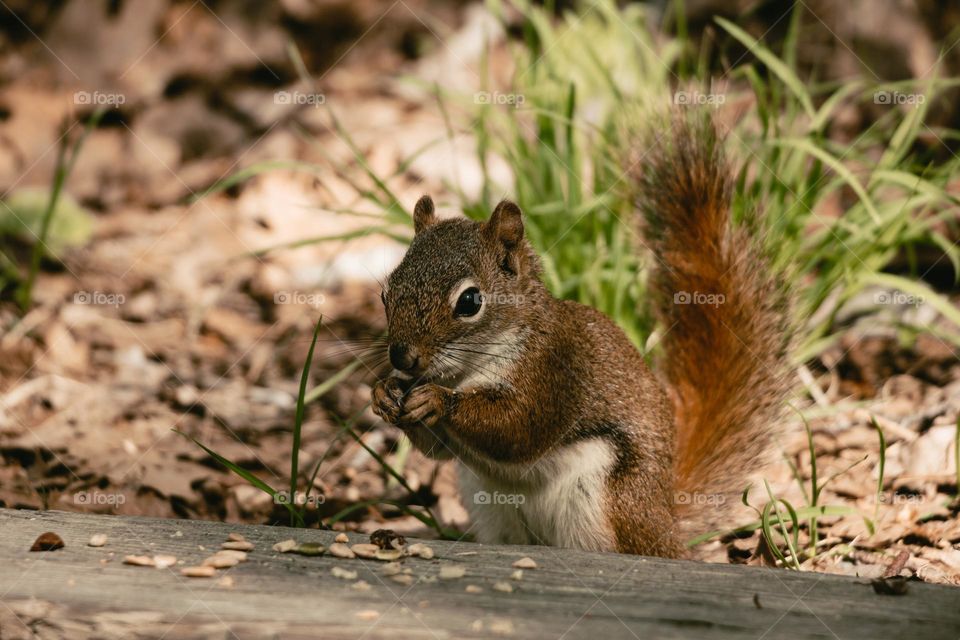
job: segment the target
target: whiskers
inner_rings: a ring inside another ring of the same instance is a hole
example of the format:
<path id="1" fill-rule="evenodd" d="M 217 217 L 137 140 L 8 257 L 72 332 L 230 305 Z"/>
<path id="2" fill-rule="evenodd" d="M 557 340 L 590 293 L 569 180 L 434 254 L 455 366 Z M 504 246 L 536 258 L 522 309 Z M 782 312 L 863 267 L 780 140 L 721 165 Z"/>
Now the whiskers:
<path id="1" fill-rule="evenodd" d="M 437 357 L 456 367 L 466 380 L 475 377 L 481 379 L 485 384 L 500 385 L 506 381 L 506 370 L 514 360 L 511 347 L 515 347 L 517 343 L 507 342 L 469 341 L 450 341 L 438 352 Z"/>
<path id="2" fill-rule="evenodd" d="M 317 359 L 339 360 L 347 357 L 352 360 L 358 360 L 369 369 L 377 370 L 386 365 L 388 358 L 387 346 L 389 341 L 384 334 L 371 334 L 348 338 L 335 335 L 332 331 L 327 330 L 325 336 L 322 332 L 317 339 Z"/>

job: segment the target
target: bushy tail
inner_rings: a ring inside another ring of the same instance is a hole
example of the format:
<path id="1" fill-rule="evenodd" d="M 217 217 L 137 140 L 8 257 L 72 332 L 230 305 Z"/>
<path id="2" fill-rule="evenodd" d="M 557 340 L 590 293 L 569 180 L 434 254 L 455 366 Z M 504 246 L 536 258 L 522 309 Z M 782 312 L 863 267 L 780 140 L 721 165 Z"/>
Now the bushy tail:
<path id="1" fill-rule="evenodd" d="M 636 163 L 643 236 L 655 258 L 649 286 L 662 329 L 660 370 L 669 384 L 676 408 L 677 440 L 675 458 L 678 527 L 682 534 L 693 535 L 724 524 L 725 506 L 735 505 L 751 474 L 771 458 L 787 390 L 786 375 L 790 336 L 787 291 L 764 255 L 756 214 L 747 214 L 733 224 L 731 207 L 732 177 L 722 150 L 722 143 L 711 120 L 675 115 L 670 130 L 653 137 L 636 152 L 645 156 Z"/>

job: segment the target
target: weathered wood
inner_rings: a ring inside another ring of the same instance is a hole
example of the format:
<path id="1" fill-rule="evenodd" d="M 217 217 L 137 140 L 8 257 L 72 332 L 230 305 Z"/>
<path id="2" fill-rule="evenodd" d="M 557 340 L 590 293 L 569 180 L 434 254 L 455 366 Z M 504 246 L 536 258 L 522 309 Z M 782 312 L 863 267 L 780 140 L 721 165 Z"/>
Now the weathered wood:
<path id="1" fill-rule="evenodd" d="M 906 638 L 954 638 L 960 637 L 960 590 L 912 582 L 906 596 L 876 596 L 868 581 L 828 575 L 573 551 L 541 547 L 486 546 L 468 543 L 428 542 L 437 554 L 432 561 L 409 557 L 403 563 L 419 581 L 408 587 L 383 575 L 384 562 L 303 556 L 272 552 L 271 545 L 287 538 L 331 544 L 333 532 L 204 522 L 43 512 L 0 510 L 0 639 L 28 637 L 113 638 L 139 637 L 424 638 L 488 638 L 500 635 L 522 638 Z M 195 565 L 223 543 L 228 532 L 238 532 L 257 545 L 247 562 L 205 579 L 182 577 L 177 569 L 160 569 L 122 565 L 124 555 L 170 554 Z M 62 536 L 67 547 L 53 552 L 27 552 L 36 537 L 47 530 Z M 372 587 L 362 592 L 330 573 L 335 565 L 355 572 Z M 526 555 L 535 559 L 539 568 L 524 571 L 522 580 L 511 580 L 512 562 Z M 464 578 L 432 581 L 443 564 L 464 564 Z M 102 549 L 85 546 L 93 533 L 105 533 L 110 540 Z M 512 594 L 492 589 L 499 580 L 512 584 Z M 223 575 L 234 579 L 232 588 L 218 584 Z M 465 591 L 467 584 L 483 588 L 479 594 Z M 351 535 L 351 542 L 367 542 L 363 536 Z"/>

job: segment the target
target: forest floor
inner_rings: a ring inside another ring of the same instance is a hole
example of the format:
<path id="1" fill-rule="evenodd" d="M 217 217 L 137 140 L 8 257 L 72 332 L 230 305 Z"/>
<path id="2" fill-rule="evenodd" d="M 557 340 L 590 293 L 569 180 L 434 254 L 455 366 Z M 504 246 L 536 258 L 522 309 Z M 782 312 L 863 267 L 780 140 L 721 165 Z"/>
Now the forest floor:
<path id="1" fill-rule="evenodd" d="M 85 143 L 66 192 L 93 214 L 90 240 L 45 263 L 35 290 L 35 306 L 23 316 L 12 302 L 0 303 L 0 506 L 259 523 L 286 523 L 285 509 L 223 468 L 176 428 L 279 488 L 287 483 L 297 387 L 313 326 L 322 313 L 326 325 L 314 359 L 311 382 L 318 385 L 353 361 L 352 345 L 384 329 L 377 280 L 402 256 L 402 244 L 374 236 L 258 255 L 251 252 L 310 236 L 348 233 L 363 221 L 333 212 L 362 206 L 360 196 L 334 163 L 363 175 L 325 108 L 275 98 L 278 91 L 309 98 L 285 50 L 291 32 L 330 106 L 374 170 L 385 176 L 445 126 L 424 85 L 439 77 L 467 88 L 475 79 L 463 65 L 477 62 L 483 16 L 449 2 L 396 3 L 386 18 L 374 1 L 293 11 L 299 3 L 270 3 L 258 17 L 177 2 L 125 3 L 117 16 L 92 14 L 78 1 L 68 2 L 43 30 L 49 51 L 27 35 L 10 46 L 0 66 L 5 85 L 0 107 L 0 191 L 48 191 L 64 121 L 80 122 L 101 99 L 119 102 Z M 877 522 L 874 534 L 858 516 L 821 519 L 820 554 L 804 563 L 806 569 L 874 577 L 903 549 L 911 555 L 905 569 L 927 581 L 960 585 L 960 521 L 953 453 L 960 405 L 960 362 L 954 349 L 931 335 L 904 347 L 896 334 L 854 329 L 799 373 L 821 481 L 838 473 L 821 492 L 819 504 L 851 506 Z M 363 365 L 307 409 L 300 467 L 307 470 L 331 448 L 315 484 L 324 501 L 308 510 L 313 524 L 354 503 L 381 498 L 431 507 L 444 526 L 469 533 L 471 526 L 458 494 L 453 467 L 398 450 L 400 433 L 365 409 L 379 371 Z M 390 183 L 406 204 L 426 192 L 441 196 L 452 166 L 467 185 L 478 170 L 469 139 L 431 149 Z M 809 504 L 793 469 L 810 491 L 811 458 L 803 423 L 792 415 L 780 462 L 765 475 L 775 494 L 797 506 Z M 697 557 L 716 562 L 767 564 L 772 560 L 758 533 L 712 541 L 697 548 Z M 338 523 L 337 527 L 365 532 L 384 527 L 421 536 L 432 533 L 400 508 L 373 505 Z M 278 169 L 201 200 L 192 197 L 243 167 L 276 159 L 298 159 L 321 167 L 316 175 Z M 335 439 L 339 419 L 360 413 L 355 426 L 367 446 L 401 471 L 413 494 L 387 477 L 377 460 L 350 438 Z M 887 438 L 882 491 L 877 492 L 881 447 L 872 417 Z M 415 57 L 410 42 L 422 43 Z"/>

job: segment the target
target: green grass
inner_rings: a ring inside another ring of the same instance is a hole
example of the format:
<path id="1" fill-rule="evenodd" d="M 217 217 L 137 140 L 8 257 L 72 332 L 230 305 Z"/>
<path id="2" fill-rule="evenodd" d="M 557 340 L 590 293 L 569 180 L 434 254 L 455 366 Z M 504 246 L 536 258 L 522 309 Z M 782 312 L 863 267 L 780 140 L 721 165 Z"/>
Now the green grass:
<path id="1" fill-rule="evenodd" d="M 477 87 L 485 93 L 523 97 L 518 108 L 430 87 L 437 95 L 447 130 L 422 148 L 444 143 L 463 130 L 475 137 L 483 181 L 479 196 L 470 196 L 456 182 L 445 185 L 455 205 L 471 218 L 485 219 L 501 197 L 511 197 L 524 208 L 527 235 L 543 259 L 545 281 L 555 295 L 593 305 L 614 319 L 641 348 L 655 328 L 645 292 L 645 270 L 650 260 L 634 230 L 633 189 L 626 176 L 629 159 L 651 150 L 637 149 L 638 131 L 659 121 L 678 87 L 705 93 L 706 61 L 719 52 L 694 49 L 689 41 L 654 39 L 641 6 L 616 7 L 612 0 L 602 0 L 555 21 L 549 10 L 514 1 L 526 18 L 523 41 L 511 44 L 515 74 L 508 88 Z M 958 139 L 959 132 L 932 130 L 923 121 L 936 94 L 959 83 L 958 79 L 878 84 L 861 78 L 837 85 L 800 80 L 793 65 L 800 21 L 793 18 L 784 50 L 776 54 L 732 23 L 717 18 L 717 26 L 750 50 L 754 60 L 726 72 L 726 102 L 750 100 L 753 104 L 728 133 L 727 141 L 737 174 L 734 217 L 745 225 L 747 209 L 761 208 L 772 265 L 786 275 L 797 294 L 796 317 L 805 319 L 793 357 L 798 364 L 816 356 L 845 329 L 835 323 L 842 306 L 870 286 L 892 287 L 923 298 L 950 322 L 940 338 L 960 346 L 960 311 L 919 279 L 882 272 L 901 251 L 912 257 L 918 245 L 936 245 L 960 273 L 960 252 L 937 227 L 942 224 L 955 226 L 960 200 L 946 191 L 948 180 L 960 170 L 957 157 L 937 164 L 922 138 Z M 301 239 L 289 247 L 381 233 L 401 243 L 409 241 L 412 218 L 391 186 L 406 170 L 413 156 L 389 175 L 377 175 L 331 109 L 335 133 L 351 147 L 360 176 L 343 161 L 327 156 L 341 178 L 348 180 L 375 215 L 351 209 L 339 212 L 368 220 L 364 227 L 342 235 Z M 926 99 L 913 109 L 891 108 L 850 144 L 833 140 L 827 134 L 839 110 L 850 104 L 871 102 L 879 90 L 921 93 Z M 276 161 L 248 167 L 209 190 L 215 192 L 260 173 L 283 168 L 322 174 L 327 169 L 303 163 Z M 489 168 L 495 158 L 507 164 L 514 178 L 510 185 L 497 182 Z M 825 213 L 830 201 L 853 198 L 840 217 Z M 899 327 L 914 336 L 929 327 Z M 501 2 L 489 2 L 493 12 L 501 11 Z"/>
<path id="2" fill-rule="evenodd" d="M 798 76 L 795 50 L 801 38 L 799 13 L 793 14 L 782 50 L 773 51 L 731 22 L 716 19 L 721 36 L 699 48 L 687 39 L 682 2 L 675 2 L 673 38 L 653 37 L 643 7 L 600 0 L 554 20 L 551 10 L 518 0 L 510 3 L 525 16 L 522 40 L 510 44 L 515 72 L 508 87 L 489 87 L 486 61 L 478 91 L 507 95 L 506 105 L 433 87 L 447 130 L 422 148 L 445 144 L 462 131 L 475 136 L 483 180 L 479 195 L 468 194 L 455 182 L 444 185 L 452 203 L 473 219 L 485 219 L 501 197 L 512 197 L 524 209 L 527 235 L 543 259 L 545 282 L 555 295 L 592 305 L 612 317 L 643 350 L 656 328 L 645 290 L 646 270 L 650 260 L 634 230 L 633 187 L 626 178 L 629 160 L 650 150 L 635 148 L 641 132 L 664 114 L 677 90 L 697 91 L 745 106 L 745 112 L 726 134 L 736 176 L 733 210 L 737 224 L 758 224 L 773 268 L 784 275 L 797 295 L 798 340 L 792 358 L 797 365 L 813 359 L 848 329 L 836 321 L 845 304 L 872 286 L 892 288 L 921 297 L 948 321 L 936 334 L 946 342 L 960 346 L 960 311 L 911 272 L 907 277 L 883 271 L 898 254 L 913 256 L 920 245 L 937 246 L 960 274 L 960 250 L 939 230 L 943 224 L 955 230 L 960 201 L 945 188 L 960 166 L 955 155 L 941 162 L 928 140 L 957 141 L 960 133 L 930 128 L 924 121 L 936 95 L 960 81 L 938 79 L 882 84 L 863 78 L 834 84 Z M 364 228 L 339 236 L 303 239 L 290 247 L 379 233 L 404 244 L 411 237 L 411 216 L 393 187 L 419 152 L 404 160 L 391 175 L 376 174 L 331 109 L 335 132 L 353 150 L 353 164 L 327 156 L 338 175 L 352 185 L 366 206 L 339 211 L 365 220 Z M 851 508 L 818 504 L 822 487 L 814 470 L 807 506 L 796 509 L 768 492 L 769 502 L 758 511 L 759 519 L 736 530 L 762 530 L 772 548 L 788 547 L 780 561 L 796 567 L 801 555 L 795 537 L 800 521 L 807 521 L 812 536 L 807 554 L 816 554 L 818 517 L 859 514 Z M 839 142 L 829 133 L 843 107 L 873 102 L 876 91 L 910 92 L 925 96 L 914 108 L 890 107 L 853 141 Z M 720 91 L 710 93 L 708 60 L 725 59 L 724 47 L 734 42 L 750 50 L 741 64 L 725 72 Z M 250 166 L 209 190 L 215 192 L 266 171 L 292 168 L 321 176 L 328 168 L 283 161 Z M 490 167 L 495 159 L 507 164 L 514 179 L 508 184 L 497 182 Z M 907 338 L 932 329 L 908 324 L 895 327 Z M 831 202 L 843 202 L 843 215 L 830 215 Z M 504 11 L 504 2 L 488 2 L 495 15 Z M 748 212 L 759 208 L 766 212 L 759 223 Z M 720 534 L 712 531 L 697 538 L 692 545 Z"/>
<path id="3" fill-rule="evenodd" d="M 308 392 L 308 385 L 315 347 L 323 321 L 322 316 L 316 323 L 301 374 L 293 425 L 290 461 L 289 492 L 283 493 L 237 463 L 228 459 L 190 435 L 175 429 L 174 432 L 192 441 L 220 465 L 271 497 L 274 503 L 283 506 L 289 513 L 291 527 L 306 527 L 305 510 L 311 502 L 312 492 L 321 466 L 345 433 L 349 435 L 374 459 L 384 472 L 401 485 L 412 499 L 415 493 L 400 473 L 391 466 L 381 455 L 366 444 L 354 428 L 356 421 L 369 405 L 364 406 L 359 412 L 347 421 L 339 421 L 340 429 L 328 444 L 327 449 L 315 465 L 301 493 L 300 452 L 301 436 L 306 406 L 326 393 L 357 367 L 358 360 Z M 429 507 L 423 506 L 423 513 L 402 502 L 380 498 L 356 503 L 323 520 L 322 525 L 331 526 L 357 511 L 376 505 L 388 505 L 416 518 L 432 529 L 442 538 L 461 538 L 458 532 L 444 528 Z"/>
<path id="4" fill-rule="evenodd" d="M 70 138 L 70 128 L 61 131 L 52 183 L 48 194 L 30 190 L 23 190 L 9 195 L 4 201 L 0 201 L 0 238 L 18 237 L 32 245 L 25 275 L 11 257 L 0 251 L 0 290 L 12 283 L 17 284 L 14 296 L 24 314 L 32 306 L 33 290 L 42 259 L 45 255 L 53 255 L 64 247 L 85 242 L 91 232 L 92 223 L 87 212 L 70 198 L 65 196 L 63 190 L 88 136 L 98 125 L 107 110 L 101 107 L 95 110 L 87 120 L 79 136 Z"/>

